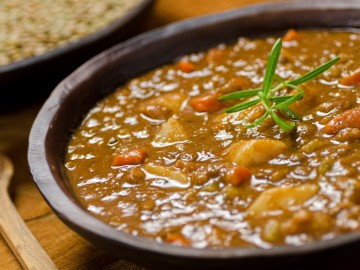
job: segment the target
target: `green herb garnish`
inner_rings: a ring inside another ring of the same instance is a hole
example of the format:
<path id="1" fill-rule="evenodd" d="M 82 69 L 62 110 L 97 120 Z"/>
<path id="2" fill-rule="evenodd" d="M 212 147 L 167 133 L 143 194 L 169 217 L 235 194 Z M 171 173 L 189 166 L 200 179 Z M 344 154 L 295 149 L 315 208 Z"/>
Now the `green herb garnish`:
<path id="1" fill-rule="evenodd" d="M 295 121 L 299 121 L 302 119 L 294 113 L 289 107 L 293 103 L 303 98 L 305 92 L 297 85 L 310 81 L 324 72 L 337 62 L 341 58 L 337 57 L 321 66 L 303 75 L 296 79 L 289 81 L 282 80 L 276 73 L 276 69 L 280 56 L 282 44 L 282 40 L 278 39 L 275 43 L 269 55 L 267 64 L 262 88 L 238 91 L 223 96 L 218 99 L 221 101 L 232 100 L 252 97 L 257 96 L 257 98 L 252 100 L 240 103 L 225 110 L 228 113 L 232 113 L 241 111 L 261 103 L 265 107 L 266 111 L 261 117 L 253 122 L 246 125 L 248 127 L 254 127 L 261 124 L 270 116 L 281 129 L 287 132 L 291 131 L 295 126 Z M 273 94 L 284 88 L 291 88 L 295 90 L 296 94 L 292 96 L 275 96 Z M 288 118 L 288 122 L 277 114 L 281 112 Z M 274 80 L 276 80 L 279 84 L 273 87 Z"/>

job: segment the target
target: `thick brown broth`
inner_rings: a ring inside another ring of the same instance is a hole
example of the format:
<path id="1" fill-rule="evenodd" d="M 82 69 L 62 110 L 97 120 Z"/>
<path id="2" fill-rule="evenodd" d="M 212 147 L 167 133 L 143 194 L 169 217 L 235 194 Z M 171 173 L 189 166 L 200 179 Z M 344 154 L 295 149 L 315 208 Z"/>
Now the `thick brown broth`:
<path id="1" fill-rule="evenodd" d="M 227 114 L 222 110 L 234 102 L 218 102 L 217 97 L 233 91 L 261 87 L 268 54 L 276 38 L 255 39 L 239 38 L 234 45 L 221 45 L 206 52 L 184 56 L 178 62 L 161 67 L 132 80 L 98 103 L 88 114 L 69 142 L 65 163 L 66 171 L 72 187 L 83 206 L 95 216 L 122 231 L 164 242 L 200 248 L 243 247 L 270 247 L 283 244 L 298 245 L 317 240 L 330 239 L 340 234 L 360 230 L 360 77 L 356 75 L 360 66 L 360 34 L 347 32 L 301 31 L 285 38 L 277 74 L 287 80 L 299 76 L 337 56 L 341 57 L 341 61 L 316 79 L 301 86 L 305 93 L 304 99 L 292 105 L 292 109 L 304 120 L 297 123 L 294 131 L 286 134 L 269 118 L 260 126 L 248 129 L 243 125 L 261 116 L 262 109 L 260 105 L 239 113 Z"/>

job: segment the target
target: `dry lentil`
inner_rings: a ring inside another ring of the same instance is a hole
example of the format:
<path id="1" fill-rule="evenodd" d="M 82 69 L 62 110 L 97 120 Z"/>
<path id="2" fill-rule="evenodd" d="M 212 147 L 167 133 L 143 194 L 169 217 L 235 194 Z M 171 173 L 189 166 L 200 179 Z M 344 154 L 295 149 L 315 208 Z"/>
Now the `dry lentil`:
<path id="1" fill-rule="evenodd" d="M 0 65 L 6 65 L 27 58 L 39 55 L 54 49 L 76 41 L 103 28 L 107 25 L 123 15 L 130 9 L 140 2 L 140 0 L 105 0 L 101 1 L 91 0 L 30 0 L 26 1 L 18 0 L 12 0 L 10 1 L 2 1 L 0 8 Z"/>

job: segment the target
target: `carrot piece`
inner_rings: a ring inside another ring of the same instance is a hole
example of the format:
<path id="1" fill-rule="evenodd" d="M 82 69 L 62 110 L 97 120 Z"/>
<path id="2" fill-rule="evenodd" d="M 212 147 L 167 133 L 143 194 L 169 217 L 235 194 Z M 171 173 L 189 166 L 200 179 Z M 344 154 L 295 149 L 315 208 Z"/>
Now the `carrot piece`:
<path id="1" fill-rule="evenodd" d="M 190 246 L 190 244 L 189 240 L 182 235 L 178 233 L 170 233 L 166 235 L 166 241 L 172 244 L 183 246 Z"/>
<path id="2" fill-rule="evenodd" d="M 191 106 L 198 112 L 212 112 L 217 111 L 223 108 L 225 104 L 222 102 L 218 101 L 218 95 L 214 93 L 204 93 L 204 94 L 191 98 L 190 103 Z"/>
<path id="3" fill-rule="evenodd" d="M 355 107 L 357 108 L 350 109 L 334 117 L 330 122 L 325 125 L 324 129 L 325 133 L 332 134 L 336 133 L 336 132 L 345 128 L 360 128 L 360 107 Z"/>
<path id="4" fill-rule="evenodd" d="M 284 35 L 283 40 L 284 41 L 294 41 L 299 40 L 301 39 L 300 35 L 297 31 L 293 29 L 289 29 L 287 33 Z"/>
<path id="5" fill-rule="evenodd" d="M 357 71 L 350 75 L 342 78 L 341 80 L 340 78 L 340 84 L 341 84 L 349 86 L 360 86 L 360 70 Z"/>
<path id="6" fill-rule="evenodd" d="M 195 66 L 191 63 L 186 61 L 179 61 L 178 64 L 179 69 L 183 72 L 187 73 L 191 72 L 195 70 Z"/>
<path id="7" fill-rule="evenodd" d="M 144 159 L 145 161 L 146 154 L 145 150 L 141 148 L 136 148 L 138 149 L 133 149 L 127 152 L 115 155 L 113 161 L 112 166 L 113 166 L 134 165 L 143 163 Z"/>
<path id="8" fill-rule="evenodd" d="M 238 186 L 244 182 L 245 181 L 250 179 L 251 175 L 251 173 L 249 169 L 243 166 L 239 166 L 235 167 L 226 174 L 225 178 L 226 182 L 234 186 Z"/>

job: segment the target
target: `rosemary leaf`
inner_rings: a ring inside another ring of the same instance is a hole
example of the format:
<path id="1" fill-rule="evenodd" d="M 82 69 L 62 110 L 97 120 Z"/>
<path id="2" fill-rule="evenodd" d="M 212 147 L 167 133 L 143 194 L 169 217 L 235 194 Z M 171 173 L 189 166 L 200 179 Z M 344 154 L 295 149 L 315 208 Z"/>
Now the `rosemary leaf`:
<path id="1" fill-rule="evenodd" d="M 262 124 L 268 116 L 272 117 L 276 124 L 284 131 L 289 132 L 295 127 L 294 121 L 301 121 L 301 118 L 292 111 L 289 106 L 297 101 L 301 100 L 304 96 L 304 92 L 298 85 L 309 81 L 317 77 L 336 63 L 341 58 L 337 57 L 320 66 L 300 77 L 291 81 L 285 81 L 275 73 L 279 60 L 282 44 L 282 40 L 278 39 L 275 43 L 269 55 L 264 77 L 263 85 L 263 89 L 254 89 L 239 91 L 225 95 L 219 98 L 220 101 L 239 99 L 257 95 L 259 99 L 243 102 L 225 110 L 228 113 L 237 112 L 251 107 L 261 102 L 266 111 L 260 118 L 249 124 L 244 124 L 248 127 L 254 127 Z M 273 94 L 286 87 L 296 90 L 297 94 L 290 96 L 275 96 Z M 277 114 L 278 110 L 284 113 L 290 122 L 289 123 L 283 119 Z M 273 87 L 274 80 L 278 81 L 280 83 Z"/>
<path id="2" fill-rule="evenodd" d="M 248 90 L 238 91 L 231 93 L 227 94 L 223 96 L 218 99 L 220 101 L 232 100 L 237 99 L 251 97 L 257 95 L 258 92 L 262 90 L 263 89 L 252 89 Z"/>
<path id="3" fill-rule="evenodd" d="M 255 99 L 257 100 L 253 100 L 238 104 L 225 110 L 225 112 L 230 113 L 241 111 L 251 107 L 257 104 L 262 100 L 259 99 Z"/>
<path id="4" fill-rule="evenodd" d="M 282 129 L 287 132 L 290 132 L 295 126 L 295 124 L 293 123 L 290 124 L 288 123 L 277 115 L 275 112 L 271 111 L 271 116 L 277 125 Z"/>
<path id="5" fill-rule="evenodd" d="M 271 102 L 278 103 L 285 101 L 291 98 L 293 96 L 278 96 L 274 97 L 270 97 L 269 99 Z"/>
<path id="6" fill-rule="evenodd" d="M 287 100 L 277 104 L 272 108 L 276 109 L 283 109 L 287 107 L 297 101 L 302 99 L 303 97 L 303 93 L 298 93 L 300 94 L 297 94 L 288 99 Z"/>
<path id="7" fill-rule="evenodd" d="M 258 119 L 253 122 L 254 123 L 245 124 L 245 126 L 249 128 L 257 126 L 262 124 L 266 119 L 269 115 L 267 112 L 265 113 Z"/>
<path id="8" fill-rule="evenodd" d="M 286 114 L 289 119 L 296 121 L 300 121 L 303 120 L 290 109 L 288 108 L 283 108 L 282 111 L 283 112 Z"/>
<path id="9" fill-rule="evenodd" d="M 336 57 L 323 65 L 309 72 L 294 80 L 289 82 L 289 84 L 296 85 L 298 85 L 309 81 L 313 79 L 318 76 L 324 72 L 340 60 L 340 57 Z"/>
<path id="10" fill-rule="evenodd" d="M 275 43 L 270 53 L 267 64 L 263 85 L 263 91 L 265 95 L 266 97 L 271 89 L 275 74 L 281 51 L 282 44 L 282 40 L 278 39 Z"/>

